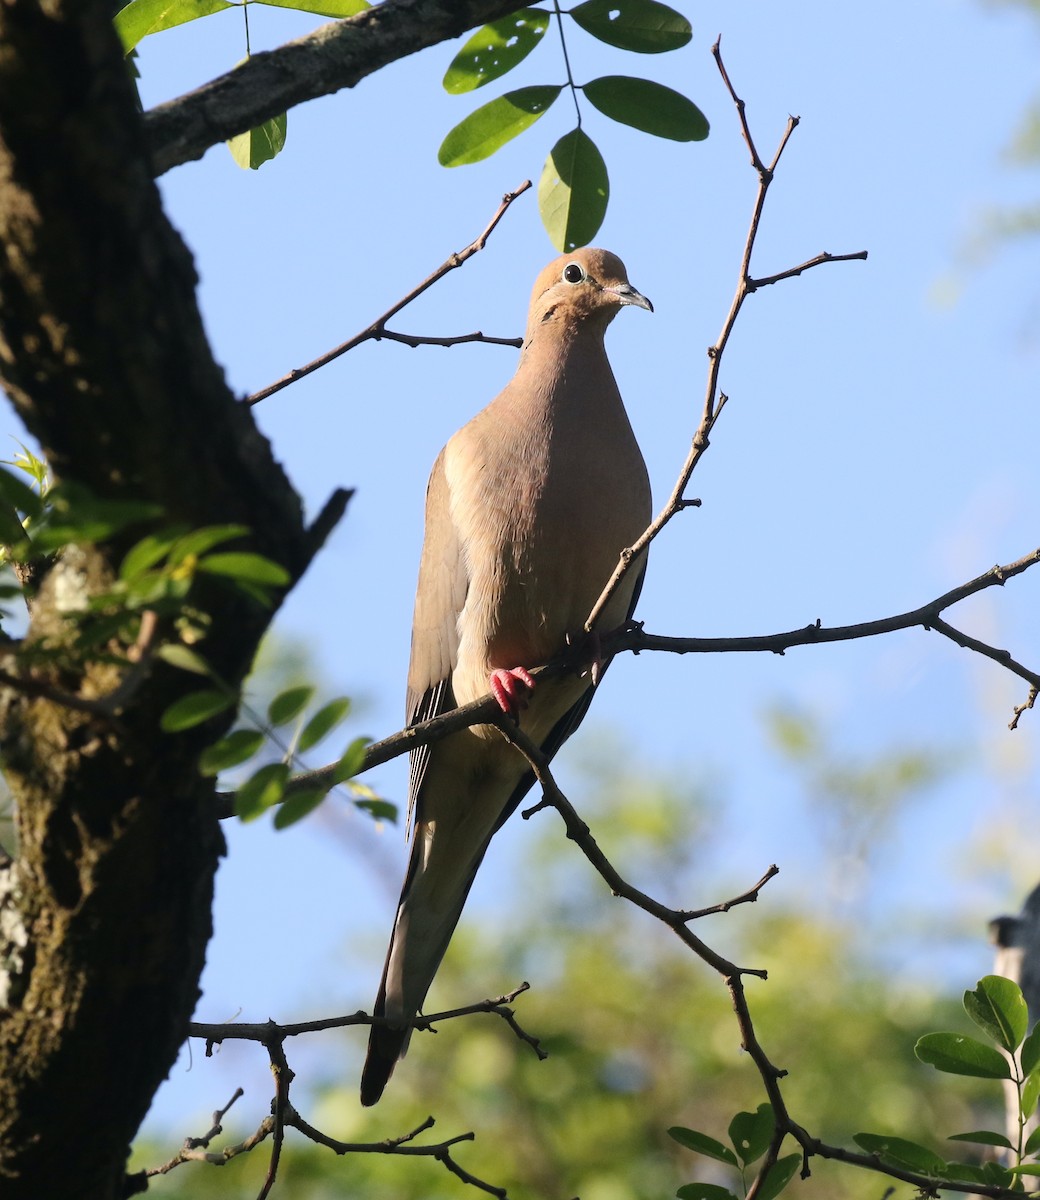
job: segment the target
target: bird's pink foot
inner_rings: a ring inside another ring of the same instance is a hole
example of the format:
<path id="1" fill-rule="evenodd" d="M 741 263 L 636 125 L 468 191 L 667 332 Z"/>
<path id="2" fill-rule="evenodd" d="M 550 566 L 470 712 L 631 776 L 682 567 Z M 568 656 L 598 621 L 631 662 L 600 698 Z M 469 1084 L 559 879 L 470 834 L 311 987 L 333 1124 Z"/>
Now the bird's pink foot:
<path id="1" fill-rule="evenodd" d="M 489 676 L 490 690 L 503 712 L 517 720 L 520 712 L 527 705 L 528 699 L 527 693 L 535 688 L 535 679 L 524 667 L 515 667 L 511 669 L 494 669 Z"/>

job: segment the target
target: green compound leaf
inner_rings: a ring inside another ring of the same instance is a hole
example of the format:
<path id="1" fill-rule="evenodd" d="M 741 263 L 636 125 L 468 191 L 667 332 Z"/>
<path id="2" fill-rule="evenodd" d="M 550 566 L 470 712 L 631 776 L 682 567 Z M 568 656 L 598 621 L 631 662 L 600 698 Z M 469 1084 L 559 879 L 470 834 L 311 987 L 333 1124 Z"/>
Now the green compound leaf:
<path id="1" fill-rule="evenodd" d="M 691 40 L 692 34 L 690 23 L 681 13 L 655 0 L 587 0 L 568 12 L 580 27 L 601 41 L 620 48 L 640 53 L 660 53 L 679 49 Z"/>
<path id="2" fill-rule="evenodd" d="M 160 716 L 160 727 L 165 732 L 180 732 L 195 727 L 232 706 L 235 698 L 226 692 L 212 689 L 204 689 L 187 694 L 170 705 Z"/>
<path id="3" fill-rule="evenodd" d="M 254 820 L 281 800 L 290 771 L 289 766 L 284 763 L 271 763 L 262 767 L 249 778 L 235 793 L 235 803 L 236 813 L 242 821 Z"/>
<path id="4" fill-rule="evenodd" d="M 444 167 L 453 167 L 480 161 L 488 157 L 509 141 L 528 128 L 547 111 L 562 90 L 559 85 L 541 85 L 528 87 L 512 91 L 478 108 L 447 134 L 438 152 L 438 160 Z"/>
<path id="5" fill-rule="evenodd" d="M 590 81 L 582 89 L 589 100 L 599 111 L 612 119 L 653 135 L 682 142 L 704 140 L 709 134 L 709 123 L 697 106 L 685 96 L 656 82 L 628 76 L 606 76 Z"/>
<path id="6" fill-rule="evenodd" d="M 310 718 L 300 734 L 297 745 L 297 751 L 302 754 L 318 743 L 346 718 L 350 709 L 351 703 L 348 697 L 341 697 L 326 704 Z"/>
<path id="7" fill-rule="evenodd" d="M 244 169 L 257 169 L 265 162 L 274 158 L 284 147 L 287 129 L 287 115 L 282 113 L 264 122 L 255 128 L 228 140 L 227 145 L 235 162 Z"/>
<path id="8" fill-rule="evenodd" d="M 1009 1064 L 998 1050 L 967 1036 L 951 1033 L 934 1033 L 922 1036 L 915 1046 L 915 1054 L 921 1061 L 932 1065 L 943 1072 L 992 1079 L 1007 1079 L 1011 1077 Z"/>
<path id="9" fill-rule="evenodd" d="M 291 577 L 284 567 L 261 555 L 250 552 L 227 551 L 208 555 L 198 560 L 197 566 L 198 570 L 264 586 L 285 586 L 291 581 Z"/>
<path id="10" fill-rule="evenodd" d="M 284 799 L 274 817 L 274 826 L 276 830 L 282 830 L 298 822 L 319 806 L 328 793 L 329 789 L 320 787 L 293 791 Z"/>
<path id="11" fill-rule="evenodd" d="M 729 1125 L 728 1134 L 739 1158 L 745 1166 L 756 1160 L 767 1150 L 775 1129 L 775 1121 L 772 1105 L 763 1102 L 755 1113 L 743 1112 L 736 1114 Z"/>
<path id="12" fill-rule="evenodd" d="M 484 26 L 470 37 L 452 61 L 443 79 L 443 86 L 450 94 L 460 94 L 476 89 L 505 74 L 525 58 L 539 44 L 549 24 L 549 14 L 539 9 L 525 8 Z"/>
<path id="13" fill-rule="evenodd" d="M 792 1154 L 776 1161 L 769 1169 L 757 1194 L 759 1200 L 772 1200 L 783 1191 L 793 1178 L 802 1162 L 802 1154 Z"/>
<path id="14" fill-rule="evenodd" d="M 606 212 L 609 196 L 609 181 L 605 163 L 596 146 L 581 128 L 575 128 L 556 143 L 546 161 L 539 185 L 538 196 L 540 215 L 550 238 L 559 251 L 564 252 L 589 243 L 599 230 Z"/>
<path id="15" fill-rule="evenodd" d="M 255 755 L 263 746 L 265 738 L 261 731 L 249 729 L 239 729 L 233 731 L 208 748 L 200 755 L 199 768 L 201 774 L 208 777 L 217 775 L 221 771 L 239 765 Z"/>
<path id="16" fill-rule="evenodd" d="M 144 37 L 236 6 L 226 0 L 131 0 L 115 17 L 115 29 L 122 42 L 125 54 L 129 53 Z"/>
<path id="17" fill-rule="evenodd" d="M 930 1176 L 943 1177 L 947 1170 L 947 1164 L 941 1157 L 925 1147 L 902 1138 L 864 1133 L 854 1135 L 853 1140 L 869 1153 L 877 1154 L 883 1160 Z"/>
<path id="18" fill-rule="evenodd" d="M 738 1165 L 736 1156 L 730 1148 L 708 1135 L 698 1131 L 683 1127 L 672 1127 L 667 1131 L 673 1139 L 686 1148 L 734 1167 Z"/>
<path id="19" fill-rule="evenodd" d="M 1016 1050 L 1028 1031 L 1028 1010 L 1019 985 L 1006 977 L 995 975 L 989 975 L 980 979 L 975 990 L 964 992 L 963 1005 L 969 1017 L 991 1038 L 1010 1052 Z"/>
<path id="20" fill-rule="evenodd" d="M 274 726 L 281 726 L 294 720 L 306 707 L 310 702 L 315 692 L 315 688 L 310 685 L 299 685 L 284 690 L 273 698 L 268 707 L 268 721 Z"/>
<path id="21" fill-rule="evenodd" d="M 330 18 L 349 18 L 370 8 L 369 0 L 250 0 L 254 3 L 260 3 L 276 7 L 292 9 Z"/>

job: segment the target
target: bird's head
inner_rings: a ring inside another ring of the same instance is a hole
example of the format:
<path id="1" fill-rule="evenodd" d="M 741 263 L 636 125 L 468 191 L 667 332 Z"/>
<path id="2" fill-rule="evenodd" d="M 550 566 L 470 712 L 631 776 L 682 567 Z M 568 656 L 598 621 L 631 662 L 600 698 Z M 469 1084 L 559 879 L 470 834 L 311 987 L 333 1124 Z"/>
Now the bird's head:
<path id="1" fill-rule="evenodd" d="M 545 323 L 562 323 L 592 324 L 604 329 L 623 306 L 634 305 L 653 311 L 651 302 L 629 283 L 626 268 L 619 258 L 611 252 L 594 248 L 582 248 L 557 258 L 540 273 L 533 289 L 528 330 L 528 339 Z"/>

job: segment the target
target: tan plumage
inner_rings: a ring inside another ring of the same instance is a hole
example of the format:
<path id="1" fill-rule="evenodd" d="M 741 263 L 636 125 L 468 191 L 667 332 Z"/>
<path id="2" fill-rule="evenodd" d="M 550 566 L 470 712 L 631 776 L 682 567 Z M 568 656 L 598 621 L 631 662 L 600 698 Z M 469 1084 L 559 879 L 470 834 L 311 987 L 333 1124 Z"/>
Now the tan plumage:
<path id="1" fill-rule="evenodd" d="M 504 710 L 518 712 L 510 697 L 524 696 L 523 671 L 544 664 L 564 648 L 568 635 L 578 635 L 623 550 L 643 532 L 651 517 L 648 477 L 604 350 L 605 328 L 623 305 L 653 308 L 629 283 L 622 261 L 605 250 L 583 249 L 559 258 L 540 273 L 533 291 L 524 345 L 515 376 L 495 400 L 451 438 L 434 465 L 427 492 L 426 529 L 416 596 L 406 714 L 412 724 L 495 691 Z M 401 1025 L 372 1027 L 361 1087 L 362 1104 L 375 1104 L 409 1039 L 409 1022 L 419 1010 L 453 933 L 475 874 L 493 834 L 514 809 L 534 781 L 524 761 L 493 726 L 482 726 L 463 731 L 412 753 L 409 799 L 414 825 L 413 847 L 374 1012 Z M 551 756 L 582 720 L 594 689 L 589 675 L 544 681 L 520 712 L 521 727 Z M 598 628 L 609 631 L 631 615 L 645 564 L 636 563 L 603 613 Z"/>

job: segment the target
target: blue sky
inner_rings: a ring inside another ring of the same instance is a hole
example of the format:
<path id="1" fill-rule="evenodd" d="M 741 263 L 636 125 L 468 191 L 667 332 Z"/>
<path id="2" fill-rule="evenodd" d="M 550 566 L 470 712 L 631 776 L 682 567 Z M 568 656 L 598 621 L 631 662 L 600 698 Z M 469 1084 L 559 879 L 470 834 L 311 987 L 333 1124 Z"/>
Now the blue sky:
<path id="1" fill-rule="evenodd" d="M 586 125 L 611 170 L 611 206 L 597 242 L 617 252 L 657 312 L 622 312 L 607 341 L 659 503 L 672 487 L 700 412 L 707 358 L 730 302 L 756 182 L 709 49 L 717 33 L 763 156 L 771 156 L 790 112 L 802 117 L 770 194 L 753 271 L 767 276 L 821 252 L 870 251 L 868 262 L 827 266 L 750 298 L 726 355 L 721 384 L 731 399 L 690 490 L 704 505 L 679 517 L 655 544 L 638 615 L 655 634 L 763 634 L 810 623 L 845 624 L 907 610 L 1038 545 L 1037 243 L 1024 243 L 970 265 L 965 251 L 987 207 L 1032 200 L 1040 177 L 1008 164 L 1001 152 L 1037 86 L 1038 28 L 1018 13 L 955 0 L 867 5 L 719 3 L 688 6 L 695 40 L 680 53 L 638 59 L 574 34 L 569 47 L 578 80 L 610 73 L 644 74 L 690 95 L 712 122 L 707 143 L 680 145 L 639 134 L 587 108 Z M 727 779 L 716 835 L 727 896 L 748 886 L 771 861 L 783 870 L 768 892 L 784 905 L 819 905 L 824 850 L 798 779 L 769 748 L 759 715 L 773 703 L 795 703 L 816 715 L 842 750 L 865 754 L 920 742 L 963 752 L 971 768 L 909 812 L 850 898 L 878 923 L 910 911 L 908 934 L 932 950 L 919 961 L 960 989 L 988 968 L 983 925 L 1035 883 L 1038 724 L 1034 713 L 1011 735 L 1005 726 L 1027 687 L 933 634 L 915 631 L 878 640 L 764 656 L 625 658 L 614 665 L 580 737 L 620 731 L 637 762 Z M 474 97 L 448 97 L 439 85 L 453 48 L 433 48 L 339 94 L 292 111 L 284 154 L 257 172 L 240 171 L 222 146 L 161 180 L 168 211 L 196 256 L 206 327 L 234 390 L 249 393 L 357 332 L 484 226 L 503 192 L 538 176 L 548 147 L 570 127 L 574 110 L 562 101 L 536 126 L 485 163 L 446 171 L 435 160 L 440 138 L 478 102 L 507 87 L 563 80 L 557 46 L 547 40 L 511 79 Z M 415 349 L 371 343 L 260 405 L 256 415 L 313 513 L 336 485 L 358 489 L 341 528 L 279 617 L 277 631 L 308 646 L 327 694 L 351 694 L 358 710 L 346 732 L 382 737 L 400 726 L 425 479 L 440 445 L 509 379 L 516 352 L 487 346 Z M 231 829 L 199 1019 L 292 1019 L 368 1007 L 374 995 L 406 853 L 401 831 L 332 809 L 277 837 L 265 822 Z M 394 328 L 428 334 L 521 332 L 533 276 L 553 255 L 530 193 L 516 204 L 485 250 L 394 322 Z M 143 42 L 140 63 L 146 107 L 229 69 L 244 54 L 240 12 L 228 12 Z M 1040 665 L 1040 570 L 949 613 L 954 623 Z M 178 1064 L 154 1117 L 185 1133 L 221 1101 L 195 1050 L 196 1070 Z M 525 828 L 516 821 L 494 847 L 471 904 L 490 905 L 506 886 Z M 314 27 L 316 19 L 254 6 L 250 26 L 254 52 Z M 261 1053 L 223 1055 L 262 1112 L 269 1086 Z M 560 759 L 560 773 L 595 826 L 595 798 L 581 793 L 577 738 Z M 405 769 L 402 761 L 373 773 L 371 784 L 403 804 Z M 723 898 L 715 893 L 680 898 L 693 907 Z"/>

